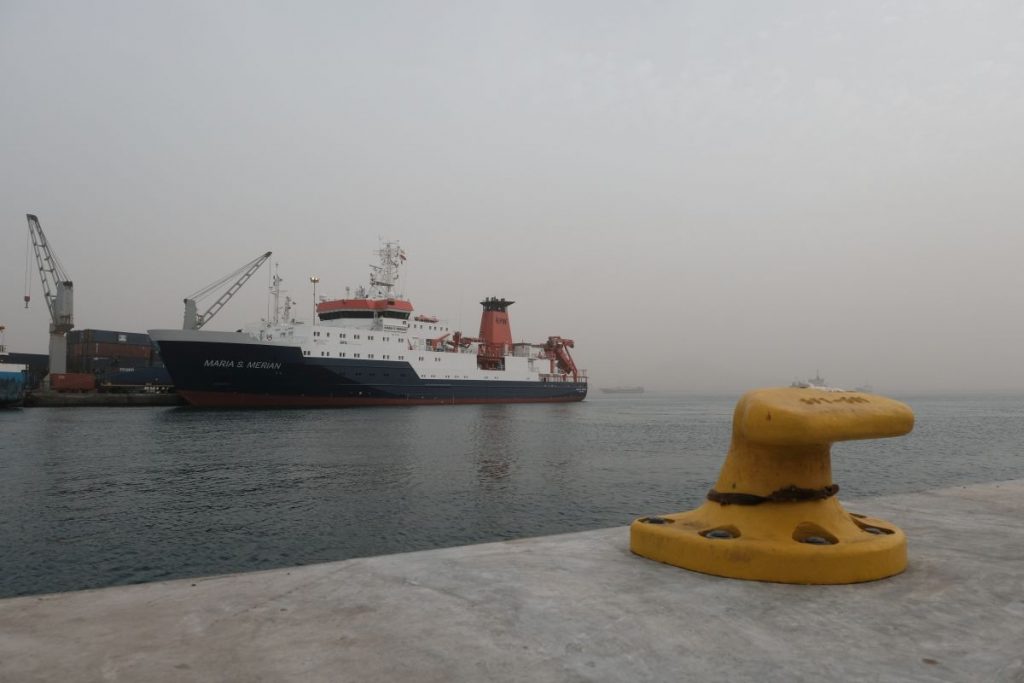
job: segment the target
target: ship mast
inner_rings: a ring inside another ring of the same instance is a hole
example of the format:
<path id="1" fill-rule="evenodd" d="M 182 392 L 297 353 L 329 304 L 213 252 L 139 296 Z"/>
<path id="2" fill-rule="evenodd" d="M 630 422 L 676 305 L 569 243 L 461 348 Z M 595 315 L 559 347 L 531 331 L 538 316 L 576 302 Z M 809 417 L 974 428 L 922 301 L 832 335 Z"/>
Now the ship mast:
<path id="1" fill-rule="evenodd" d="M 279 275 L 278 268 L 279 264 L 275 263 L 272 278 L 272 284 L 270 290 L 273 302 L 273 315 L 272 322 L 275 327 L 279 325 L 280 319 L 280 294 L 281 292 L 280 285 L 283 280 Z"/>
<path id="2" fill-rule="evenodd" d="M 380 260 L 380 265 L 371 265 L 370 279 L 371 295 L 377 298 L 392 298 L 397 297 L 401 298 L 402 294 L 392 293 L 392 290 L 397 290 L 400 266 L 407 259 L 404 252 L 397 241 L 388 241 L 382 243 L 377 252 Z"/>

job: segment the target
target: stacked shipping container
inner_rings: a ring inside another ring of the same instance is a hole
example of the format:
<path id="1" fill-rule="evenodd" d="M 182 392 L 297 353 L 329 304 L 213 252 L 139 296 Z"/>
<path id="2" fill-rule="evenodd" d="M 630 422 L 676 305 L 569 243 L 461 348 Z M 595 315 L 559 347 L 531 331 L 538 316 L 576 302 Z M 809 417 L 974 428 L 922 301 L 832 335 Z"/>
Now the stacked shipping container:
<path id="1" fill-rule="evenodd" d="M 145 378 L 142 384 L 171 384 L 163 365 L 154 345 L 147 334 L 102 330 L 87 329 L 83 330 L 73 330 L 68 333 L 68 371 L 75 373 L 86 373 L 95 376 L 101 386 L 125 382 L 134 383 Z"/>
<path id="2" fill-rule="evenodd" d="M 99 330 L 72 330 L 68 335 L 68 371 L 90 373 L 102 375 L 128 368 L 139 368 L 162 367 L 159 357 L 147 334 Z"/>

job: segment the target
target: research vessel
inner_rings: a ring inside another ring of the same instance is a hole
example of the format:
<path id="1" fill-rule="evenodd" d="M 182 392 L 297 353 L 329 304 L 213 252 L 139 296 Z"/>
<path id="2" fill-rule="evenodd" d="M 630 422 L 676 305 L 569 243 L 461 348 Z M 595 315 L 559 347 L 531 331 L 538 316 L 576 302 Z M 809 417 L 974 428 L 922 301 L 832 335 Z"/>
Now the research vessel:
<path id="1" fill-rule="evenodd" d="M 275 272 L 271 288 L 271 318 L 232 333 L 190 329 L 158 329 L 149 331 L 176 389 L 189 404 L 202 407 L 330 407 L 386 405 L 554 402 L 582 401 L 587 395 L 587 376 L 572 359 L 573 340 L 554 335 L 539 343 L 514 342 L 507 309 L 515 302 L 496 297 L 484 298 L 478 337 L 466 336 L 433 315 L 417 314 L 410 300 L 399 294 L 398 283 L 406 255 L 397 242 L 388 241 L 378 248 L 379 265 L 372 266 L 369 285 L 346 291 L 346 297 L 316 299 L 313 325 L 293 319 L 294 302 L 287 296 L 281 306 L 281 279 Z"/>

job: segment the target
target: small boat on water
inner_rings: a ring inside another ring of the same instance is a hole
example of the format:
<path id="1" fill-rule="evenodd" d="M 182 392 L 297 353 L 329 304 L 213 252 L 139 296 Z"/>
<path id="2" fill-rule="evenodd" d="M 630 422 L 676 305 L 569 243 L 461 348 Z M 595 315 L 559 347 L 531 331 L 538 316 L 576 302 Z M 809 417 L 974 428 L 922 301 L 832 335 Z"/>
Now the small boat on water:
<path id="1" fill-rule="evenodd" d="M 796 380 L 792 382 L 790 386 L 796 388 L 827 388 L 827 383 L 825 379 L 820 376 L 820 371 L 816 371 L 816 376 L 805 381 Z"/>
<path id="2" fill-rule="evenodd" d="M 820 372 L 816 371 L 816 376 L 805 381 L 798 380 L 791 383 L 790 387 L 799 388 L 811 388 L 824 389 L 838 391 L 843 391 L 847 390 L 829 386 L 825 379 L 820 376 Z M 874 393 L 874 389 L 868 384 L 864 384 L 853 389 L 852 391 L 866 393 Z"/>

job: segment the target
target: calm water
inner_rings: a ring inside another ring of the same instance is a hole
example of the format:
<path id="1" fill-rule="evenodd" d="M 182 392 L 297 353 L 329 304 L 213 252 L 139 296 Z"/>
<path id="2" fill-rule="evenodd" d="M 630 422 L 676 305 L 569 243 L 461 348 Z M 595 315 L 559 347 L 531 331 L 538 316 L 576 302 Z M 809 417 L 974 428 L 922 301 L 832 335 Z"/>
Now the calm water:
<path id="1" fill-rule="evenodd" d="M 212 412 L 176 408 L 0 410 L 0 597 L 331 561 L 352 557 L 623 525 L 639 515 L 680 511 L 697 505 L 716 477 L 728 446 L 732 406 L 737 398 L 647 394 L 642 396 L 594 397 L 581 404 L 425 407 L 315 411 Z M 1024 397 L 903 397 L 919 416 L 914 433 L 901 439 L 841 444 L 833 448 L 834 475 L 846 498 L 1024 477 Z"/>

